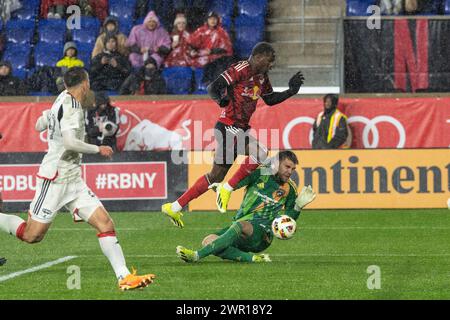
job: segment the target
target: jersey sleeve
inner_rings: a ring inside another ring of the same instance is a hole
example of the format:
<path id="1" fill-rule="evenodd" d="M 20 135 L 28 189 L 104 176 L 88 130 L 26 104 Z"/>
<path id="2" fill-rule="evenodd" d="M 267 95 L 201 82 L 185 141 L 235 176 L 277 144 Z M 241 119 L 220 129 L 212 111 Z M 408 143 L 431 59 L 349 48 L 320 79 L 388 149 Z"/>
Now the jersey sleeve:
<path id="1" fill-rule="evenodd" d="M 271 84 L 270 80 L 267 74 L 266 74 L 264 78 L 264 82 L 261 88 L 261 95 L 265 95 L 270 94 L 273 92 L 273 88 Z"/>
<path id="2" fill-rule="evenodd" d="M 64 131 L 74 129 L 79 129 L 80 123 L 79 118 L 80 106 L 71 97 L 67 97 L 62 104 L 62 118 L 59 110 L 58 118 L 60 121 L 61 131 Z"/>
<path id="3" fill-rule="evenodd" d="M 261 175 L 261 169 L 257 169 L 248 176 L 239 182 L 235 189 L 239 189 L 243 187 L 256 183 Z"/>
<path id="4" fill-rule="evenodd" d="M 228 86 L 231 86 L 239 82 L 247 77 L 249 73 L 249 65 L 247 61 L 243 61 L 240 63 L 238 63 L 231 66 L 221 74 L 221 77 L 223 77 L 227 83 Z"/>
<path id="5" fill-rule="evenodd" d="M 295 202 L 298 195 L 297 193 L 297 189 L 294 182 L 290 181 L 292 182 L 289 182 L 290 186 L 290 190 L 285 204 L 285 214 L 296 220 L 297 220 L 300 214 L 300 211 L 295 210 Z"/>

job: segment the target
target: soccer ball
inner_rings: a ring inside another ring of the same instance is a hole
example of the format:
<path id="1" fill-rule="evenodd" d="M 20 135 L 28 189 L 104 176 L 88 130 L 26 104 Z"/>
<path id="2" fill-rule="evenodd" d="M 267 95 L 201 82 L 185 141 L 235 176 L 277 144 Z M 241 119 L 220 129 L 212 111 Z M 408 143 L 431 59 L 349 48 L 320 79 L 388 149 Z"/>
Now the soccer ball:
<path id="1" fill-rule="evenodd" d="M 296 221 L 290 217 L 286 215 L 282 215 L 278 217 L 272 222 L 272 231 L 275 236 L 280 239 L 285 240 L 292 238 L 296 230 Z"/>

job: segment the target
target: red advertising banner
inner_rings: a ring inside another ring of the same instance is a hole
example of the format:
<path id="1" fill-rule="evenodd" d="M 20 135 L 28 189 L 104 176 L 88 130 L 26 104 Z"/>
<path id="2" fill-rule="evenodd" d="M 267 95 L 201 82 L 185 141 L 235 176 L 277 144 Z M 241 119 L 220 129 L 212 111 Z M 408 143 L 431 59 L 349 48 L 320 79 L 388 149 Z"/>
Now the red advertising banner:
<path id="1" fill-rule="evenodd" d="M 166 162 L 129 162 L 127 163 L 90 163 L 84 165 L 84 174 L 87 184 L 98 197 L 103 200 L 127 200 L 150 199 L 167 199 L 167 173 Z"/>
<path id="2" fill-rule="evenodd" d="M 450 144 L 450 98 L 365 98 L 363 99 L 341 99 L 339 109 L 346 114 L 353 134 L 352 148 L 448 148 Z M 163 150 L 174 149 L 211 150 L 214 146 L 213 128 L 222 110 L 212 101 L 208 100 L 136 101 L 118 101 L 112 103 L 120 109 L 120 130 L 118 134 L 118 145 L 120 150 Z M 260 102 L 251 122 L 256 137 L 271 149 L 311 149 L 312 125 L 317 115 L 323 108 L 322 99 L 290 99 L 279 105 L 269 107 Z M 45 133 L 39 133 L 34 130 L 35 122 L 42 112 L 50 107 L 50 103 L 0 103 L 0 130 L 4 137 L 0 142 L 0 152 L 41 152 L 46 150 Z"/>
<path id="3" fill-rule="evenodd" d="M 87 163 L 82 165 L 82 171 L 87 184 L 96 195 L 102 200 L 137 200 L 166 199 L 168 195 L 167 190 L 167 166 L 166 162 L 153 161 L 155 162 L 122 162 L 106 163 Z M 36 185 L 36 175 L 39 164 L 5 165 L 0 163 L 0 192 L 2 192 L 3 200 L 7 202 L 24 202 L 33 200 Z"/>

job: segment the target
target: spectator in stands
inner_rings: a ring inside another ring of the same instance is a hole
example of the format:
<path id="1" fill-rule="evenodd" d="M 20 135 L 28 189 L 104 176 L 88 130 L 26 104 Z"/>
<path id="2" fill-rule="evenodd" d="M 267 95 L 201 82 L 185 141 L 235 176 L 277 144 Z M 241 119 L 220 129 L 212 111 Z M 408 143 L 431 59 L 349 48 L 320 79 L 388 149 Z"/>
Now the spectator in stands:
<path id="1" fill-rule="evenodd" d="M 193 60 L 193 66 L 199 68 L 205 67 L 205 78 L 203 79 L 205 83 L 211 82 L 222 72 L 223 72 L 232 61 L 233 50 L 230 38 L 226 30 L 221 25 L 220 18 L 216 12 L 209 12 L 206 23 L 192 34 L 189 39 L 189 44 L 192 49 L 189 53 Z"/>
<path id="2" fill-rule="evenodd" d="M 126 43 L 127 39 L 126 35 L 120 32 L 119 27 L 119 23 L 117 18 L 111 16 L 106 18 L 103 24 L 102 30 L 96 41 L 95 46 L 92 53 L 92 58 L 103 52 L 104 46 L 105 37 L 110 36 L 116 36 L 117 40 L 117 51 L 121 54 L 128 57 L 129 52 L 127 46 L 126 48 Z"/>
<path id="3" fill-rule="evenodd" d="M 167 67 L 177 66 L 181 66 L 185 67 L 187 66 L 191 66 L 192 63 L 189 54 L 189 50 L 188 41 L 190 34 L 186 30 L 187 25 L 187 21 L 184 16 L 180 16 L 175 19 L 174 23 L 174 27 L 173 31 L 171 35 L 172 41 L 172 50 L 164 62 Z"/>
<path id="4" fill-rule="evenodd" d="M 168 33 L 160 24 L 159 19 L 153 11 L 152 11 L 147 14 L 143 24 L 133 27 L 126 43 L 130 49 L 131 53 L 129 58 L 132 65 L 135 69 L 142 67 L 147 59 L 151 57 L 156 61 L 158 69 L 160 67 L 170 50 L 171 41 Z"/>
<path id="5" fill-rule="evenodd" d="M 0 62 L 0 96 L 22 96 L 27 95 L 27 91 L 28 91 L 26 86 L 22 80 L 12 75 L 12 67 L 10 63 L 6 61 L 2 61 L 4 62 Z"/>
<path id="6" fill-rule="evenodd" d="M 86 116 L 86 128 L 88 139 L 88 143 L 100 146 L 101 145 L 110 146 L 115 151 L 117 151 L 117 139 L 116 137 L 119 130 L 120 118 L 119 109 L 111 105 L 109 96 L 104 92 L 97 92 L 95 95 L 95 103 L 96 107 L 87 111 Z"/>
<path id="7" fill-rule="evenodd" d="M 53 18 L 60 19 L 64 17 L 66 12 L 66 8 L 72 5 L 78 5 L 81 10 L 81 14 L 84 16 L 95 16 L 102 21 L 107 17 L 108 11 L 108 0 L 41 0 L 41 14 L 42 18 Z"/>
<path id="8" fill-rule="evenodd" d="M 84 67 L 84 62 L 78 58 L 77 57 L 78 52 L 77 51 L 77 47 L 75 42 L 69 41 L 64 46 L 63 54 L 63 58 L 57 62 L 56 67 L 62 68 L 63 72 L 73 67 Z"/>
<path id="9" fill-rule="evenodd" d="M 403 1 L 404 0 L 379 0 L 378 6 L 379 4 L 381 11 L 382 14 L 389 15 L 398 15 L 402 13 Z"/>
<path id="10" fill-rule="evenodd" d="M 21 8 L 23 6 L 22 5 L 19 0 L 3 0 L 1 1 L 0 2 L 0 20 L 4 23 L 6 23 L 11 17 L 11 13 Z"/>
<path id="11" fill-rule="evenodd" d="M 316 120 L 313 125 L 313 134 L 312 149 L 329 149 L 348 148 L 351 146 L 352 138 L 351 131 L 348 125 L 346 116 L 342 112 L 337 109 L 339 99 L 337 95 L 332 94 L 328 94 L 323 98 L 324 106 L 324 111 L 319 113 Z"/>
<path id="12" fill-rule="evenodd" d="M 136 73 L 131 75 L 126 79 L 121 88 L 119 92 L 120 95 L 151 95 L 166 94 L 166 86 L 165 81 L 161 74 L 160 70 L 157 68 L 157 64 L 155 60 L 150 57 L 145 63 L 145 65 Z"/>
<path id="13" fill-rule="evenodd" d="M 127 57 L 120 54 L 117 49 L 117 45 L 118 41 L 116 36 L 112 35 L 107 35 L 104 43 L 105 49 L 92 60 L 90 73 L 91 77 L 91 86 L 94 91 L 111 90 L 118 90 L 124 81 L 129 75 L 131 71 L 131 67 Z"/>

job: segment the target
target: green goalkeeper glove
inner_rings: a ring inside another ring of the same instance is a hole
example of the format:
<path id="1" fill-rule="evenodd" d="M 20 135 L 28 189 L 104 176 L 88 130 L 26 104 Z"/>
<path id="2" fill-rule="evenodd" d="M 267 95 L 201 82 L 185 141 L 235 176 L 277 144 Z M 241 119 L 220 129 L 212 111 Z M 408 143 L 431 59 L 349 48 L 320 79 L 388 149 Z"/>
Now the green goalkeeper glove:
<path id="1" fill-rule="evenodd" d="M 312 202 L 316 197 L 316 193 L 313 191 L 311 186 L 309 185 L 308 187 L 304 186 L 301 191 L 296 200 L 294 210 L 299 211 L 308 204 Z"/>

